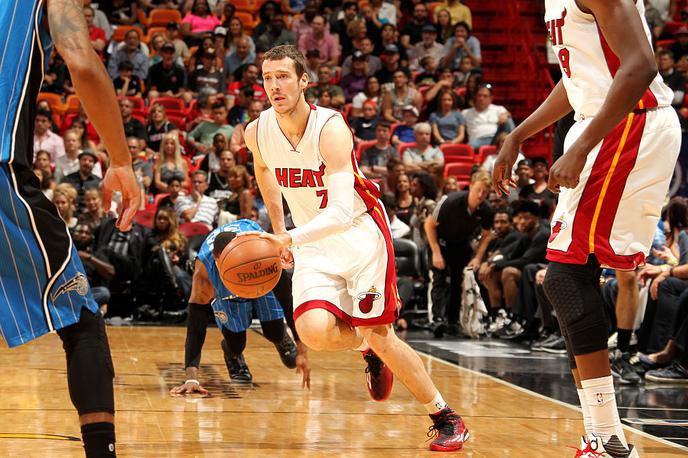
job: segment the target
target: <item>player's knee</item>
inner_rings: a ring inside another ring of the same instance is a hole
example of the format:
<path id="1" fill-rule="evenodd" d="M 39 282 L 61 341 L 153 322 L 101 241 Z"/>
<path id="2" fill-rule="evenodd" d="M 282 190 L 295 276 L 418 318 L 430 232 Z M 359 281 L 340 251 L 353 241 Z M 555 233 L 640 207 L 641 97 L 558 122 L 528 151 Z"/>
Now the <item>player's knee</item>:
<path id="1" fill-rule="evenodd" d="M 512 280 L 519 279 L 521 275 L 521 271 L 518 269 L 514 267 L 507 267 L 502 270 L 501 274 L 502 282 L 507 282 Z"/>

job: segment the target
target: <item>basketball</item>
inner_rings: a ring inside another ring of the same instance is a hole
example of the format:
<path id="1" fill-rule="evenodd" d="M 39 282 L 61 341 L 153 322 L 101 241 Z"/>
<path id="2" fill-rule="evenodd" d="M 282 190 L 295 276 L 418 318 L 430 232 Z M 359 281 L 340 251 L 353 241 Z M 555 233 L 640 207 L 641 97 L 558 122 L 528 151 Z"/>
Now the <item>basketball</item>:
<path id="1" fill-rule="evenodd" d="M 222 281 L 232 293 L 242 298 L 250 299 L 260 297 L 270 292 L 278 282 L 282 271 L 279 249 L 270 239 L 261 238 L 257 233 L 234 238 L 224 249 L 217 263 Z"/>

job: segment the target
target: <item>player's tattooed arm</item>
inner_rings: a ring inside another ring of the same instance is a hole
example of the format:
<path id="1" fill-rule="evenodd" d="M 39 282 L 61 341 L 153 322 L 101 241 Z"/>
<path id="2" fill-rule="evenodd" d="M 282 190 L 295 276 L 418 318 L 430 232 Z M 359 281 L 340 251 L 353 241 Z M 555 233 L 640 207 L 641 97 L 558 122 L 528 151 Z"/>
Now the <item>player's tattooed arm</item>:
<path id="1" fill-rule="evenodd" d="M 88 29 L 83 12 L 83 2 L 80 0 L 49 0 L 48 11 L 48 22 L 52 38 L 58 50 L 62 53 L 78 50 L 85 50 L 93 48 L 89 40 Z"/>

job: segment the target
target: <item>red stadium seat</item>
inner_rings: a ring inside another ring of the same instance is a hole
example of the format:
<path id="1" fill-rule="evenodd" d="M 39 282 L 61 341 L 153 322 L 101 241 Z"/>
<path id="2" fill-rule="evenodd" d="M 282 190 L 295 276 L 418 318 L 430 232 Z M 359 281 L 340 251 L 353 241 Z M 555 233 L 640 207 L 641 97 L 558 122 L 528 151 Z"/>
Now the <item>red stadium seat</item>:
<path id="1" fill-rule="evenodd" d="M 147 113 L 147 108 L 144 99 L 140 97 L 139 97 L 130 96 L 126 98 L 131 101 L 133 105 L 133 109 L 143 111 L 141 112 Z"/>
<path id="2" fill-rule="evenodd" d="M 360 141 L 356 147 L 356 158 L 357 162 L 360 162 L 363 152 L 364 151 L 369 148 L 375 145 L 378 142 L 376 140 L 372 140 L 368 141 Z"/>
<path id="3" fill-rule="evenodd" d="M 153 204 L 154 208 L 157 208 L 161 200 L 169 196 L 169 193 L 160 193 L 155 196 Z"/>
<path id="4" fill-rule="evenodd" d="M 676 42 L 676 39 L 666 39 L 664 40 L 657 40 L 656 43 L 656 49 L 661 49 L 659 48 L 667 49 Z"/>
<path id="5" fill-rule="evenodd" d="M 235 11 L 234 17 L 238 18 L 242 23 L 244 25 L 244 29 L 248 32 L 252 31 L 255 22 L 254 19 L 253 14 L 243 11 Z"/>
<path id="6" fill-rule="evenodd" d="M 170 122 L 174 124 L 177 128 L 181 130 L 185 130 L 186 126 L 186 119 L 184 115 L 180 115 L 170 114 L 168 113 L 167 117 Z"/>
<path id="7" fill-rule="evenodd" d="M 188 238 L 198 235 L 206 235 L 213 229 L 205 223 L 195 222 L 187 222 L 180 224 L 179 228 L 179 232 Z"/>
<path id="8" fill-rule="evenodd" d="M 245 147 L 241 148 L 237 152 L 235 159 L 236 163 L 240 165 L 244 165 L 247 164 L 248 160 L 248 149 Z"/>
<path id="9" fill-rule="evenodd" d="M 465 144 L 443 144 L 439 146 L 444 156 L 445 164 L 451 162 L 455 162 L 456 159 L 470 159 L 471 161 L 475 161 L 475 156 L 473 148 L 469 145 Z"/>
<path id="10" fill-rule="evenodd" d="M 174 22 L 181 23 L 182 17 L 178 10 L 170 9 L 153 9 L 149 15 L 148 24 L 149 27 L 162 27 L 166 26 L 170 22 Z"/>
<path id="11" fill-rule="evenodd" d="M 400 157 L 403 161 L 403 155 L 405 150 L 410 147 L 417 147 L 417 143 L 413 142 L 401 142 L 397 147 Z"/>
<path id="12" fill-rule="evenodd" d="M 482 164 L 488 156 L 497 154 L 497 149 L 495 145 L 488 145 L 479 147 L 478 153 L 475 158 L 475 162 L 478 164 Z"/>
<path id="13" fill-rule="evenodd" d="M 80 102 L 78 96 L 74 95 L 69 95 L 66 100 L 65 107 L 65 113 L 68 114 L 74 114 L 79 112 Z"/>
<path id="14" fill-rule="evenodd" d="M 183 100 L 179 98 L 173 97 L 159 97 L 151 101 L 151 106 L 156 103 L 161 105 L 165 107 L 166 111 L 171 110 L 176 110 L 180 112 L 184 112 L 186 108 Z"/>
<path id="15" fill-rule="evenodd" d="M 44 100 L 48 102 L 53 112 L 59 115 L 65 112 L 65 107 L 63 103 L 60 95 L 54 93 L 44 92 L 40 92 L 37 98 L 37 102 Z"/>
<path id="16" fill-rule="evenodd" d="M 136 223 L 144 227 L 149 228 L 153 228 L 153 225 L 155 214 L 154 208 L 153 210 L 143 210 L 137 212 L 134 219 Z"/>
<path id="17" fill-rule="evenodd" d="M 474 161 L 461 160 L 463 161 L 445 164 L 444 169 L 444 178 L 451 176 L 455 176 L 459 180 L 466 180 L 470 178 L 474 165 Z"/>

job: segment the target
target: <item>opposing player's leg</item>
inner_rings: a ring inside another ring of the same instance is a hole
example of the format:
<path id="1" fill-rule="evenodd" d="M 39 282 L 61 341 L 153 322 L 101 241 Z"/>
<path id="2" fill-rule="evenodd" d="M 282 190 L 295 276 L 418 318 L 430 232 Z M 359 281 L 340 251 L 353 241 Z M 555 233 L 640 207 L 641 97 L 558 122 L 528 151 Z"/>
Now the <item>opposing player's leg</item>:
<path id="1" fill-rule="evenodd" d="M 235 382 L 242 383 L 247 383 L 252 381 L 252 375 L 246 363 L 243 355 L 246 345 L 246 331 L 233 332 L 223 325 L 221 329 L 224 338 L 221 343 L 221 347 L 223 351 L 225 363 L 229 373 L 230 379 Z"/>
<path id="2" fill-rule="evenodd" d="M 277 299 L 273 291 L 266 295 L 252 300 L 252 307 L 261 323 L 264 337 L 269 341 L 274 344 L 282 362 L 286 367 L 292 369 L 296 367 L 297 348 L 295 342 L 287 332 L 284 320 L 285 313 L 283 307 Z"/>

